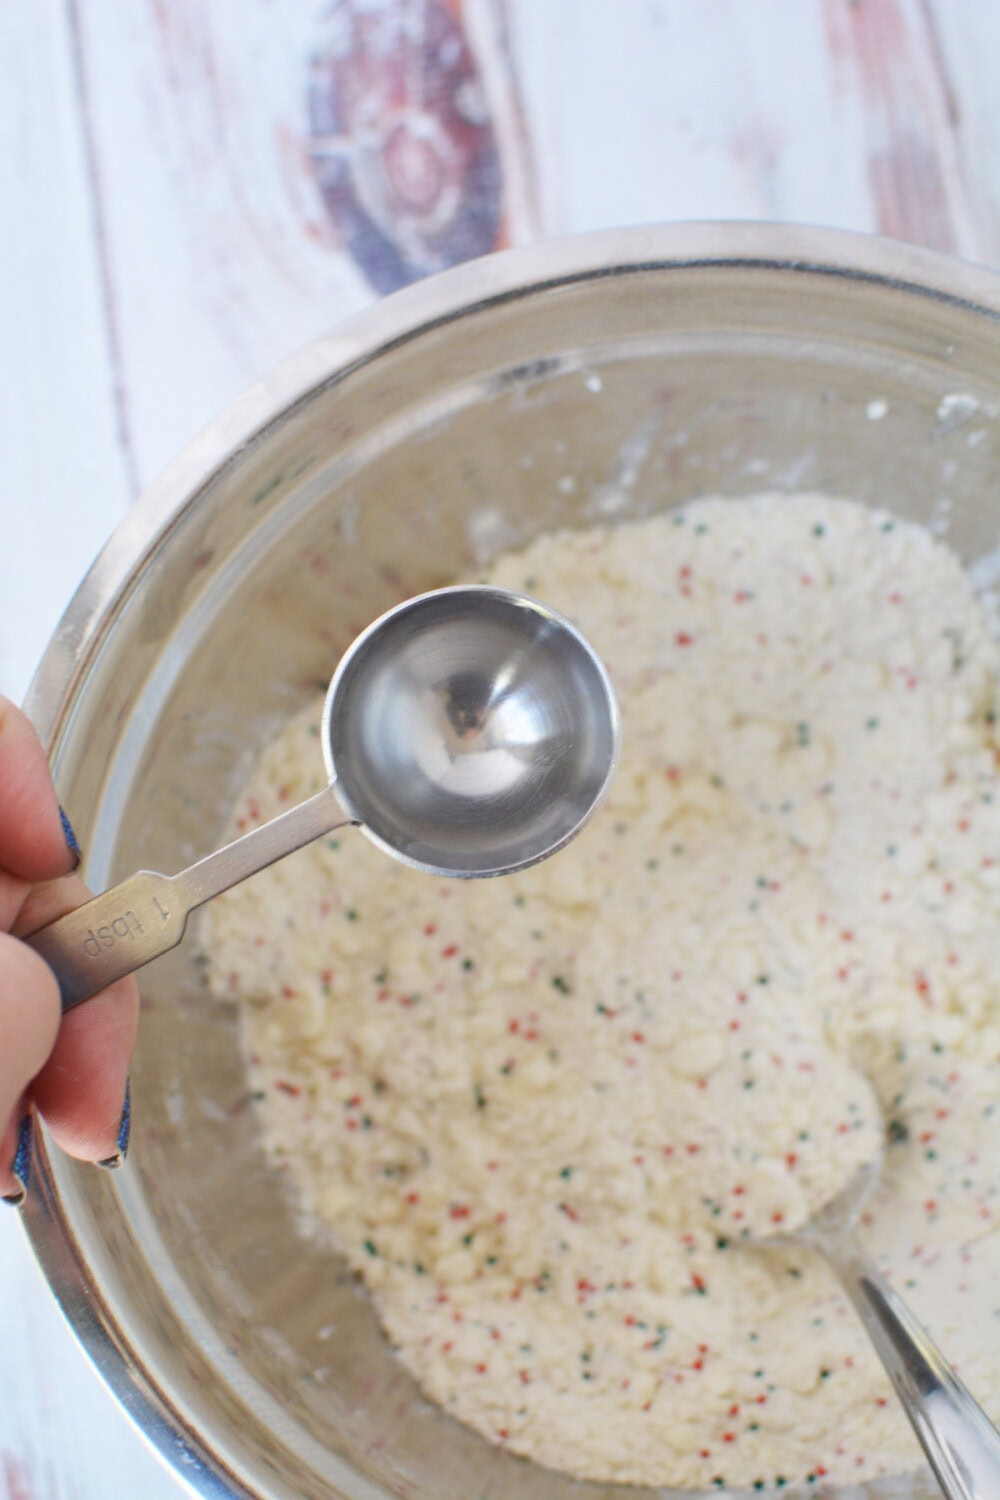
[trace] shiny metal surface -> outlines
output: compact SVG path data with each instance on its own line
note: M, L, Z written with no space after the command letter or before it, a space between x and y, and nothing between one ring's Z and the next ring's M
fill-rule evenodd
M346 652L329 685L323 717L323 751L331 784L320 793L173 876L142 870L24 939L51 964L59 982L64 1011L178 946L193 910L323 834L356 823L387 853L432 875L462 877L496 877L545 859L574 838L602 800L617 762L619 726L616 699L606 672L588 643L569 622L537 602L504 590L474 585L437 590L397 606L372 623Z
M376 621L347 652L330 683L323 716L323 742L328 772L347 813L380 848L429 873L465 877L497 876L534 864L559 850L579 831L604 796L617 760L618 712L611 682L591 647L569 622L539 603L497 588L446 588L408 602Z
M459 269L394 295L281 366L216 421L139 501L80 588L42 663L28 706L50 749L60 796L88 853L85 875L99 889L144 864L178 870L213 850L254 753L318 688L363 624L407 596L480 574L493 555L554 527L591 525L659 511L701 494L817 488L884 505L940 529L969 565L988 567L1000 543L1000 281L992 274L901 245L813 230L717 224L614 231L520 250ZM196 930L143 973L144 1013L133 1078L134 1130L129 1165L116 1181L42 1149L25 1223L55 1292L102 1374L155 1445L197 1494L316 1500L639 1500L644 1492L575 1483L496 1450L427 1405L389 1350L366 1300L330 1249L303 1238L282 1181L257 1149L232 1005L205 995ZM856 1487L865 1500L931 1500L938 1488L930 1472ZM933 1330L935 1308L914 1304ZM836 1495L820 1482L803 1493Z
M894 1291L858 1242L858 1220L879 1179L881 1158L863 1167L828 1205L799 1231L786 1237L820 1252L835 1270L882 1361L947 1500L987 1500L1000 1495L1000 1434L903 1299Z

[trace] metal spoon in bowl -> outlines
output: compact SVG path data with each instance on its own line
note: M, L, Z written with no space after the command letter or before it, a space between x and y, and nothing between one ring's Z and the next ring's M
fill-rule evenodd
M860 1318L892 1382L947 1500L996 1500L1000 1495L1000 1435L911 1311L905 1306L858 1244L855 1234L856 1223L878 1180L882 1165L882 1155L856 1172L845 1188L799 1230L774 1238L800 1243L822 1254L834 1270Z
M358 637L339 663L329 686L322 719L322 743L329 783L323 791L174 876L141 871L25 939L52 965L66 1010L180 943L190 911L263 868L335 828L355 824L386 853L431 874L472 879L514 872L550 856L573 838L602 800L617 764L620 729L616 699L605 669L583 636L565 618L523 596L486 585L442 589L410 599L384 614Z

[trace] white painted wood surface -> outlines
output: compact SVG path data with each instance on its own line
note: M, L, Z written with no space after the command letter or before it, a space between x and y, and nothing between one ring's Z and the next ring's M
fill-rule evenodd
M889 233L1000 267L1000 0L338 0L0 0L0 213L0 691L18 699L74 586L134 495L230 398L283 355L390 286L467 255L538 236L647 220L738 217L804 221ZM63 1326L10 1214L0 1217L0 1500L173 1500L182 1492L118 1412Z

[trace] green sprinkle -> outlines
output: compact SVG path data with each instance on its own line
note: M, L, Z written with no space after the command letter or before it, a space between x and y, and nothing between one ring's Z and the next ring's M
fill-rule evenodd
M910 1133L908 1128L905 1123L897 1118L893 1118L888 1122L887 1129L887 1134L890 1142L894 1144L898 1143L902 1143L908 1140Z
M463 1246L467 1248L473 1244L474 1238L474 1232L470 1232L463 1236L462 1241Z
M567 995L571 993L571 987L562 975L554 975L551 981L553 988L557 990L560 994Z
M420 1262L415 1262L413 1267L415 1274L420 1275L426 1274L424 1265Z
M560 1170L559 1175L562 1178L567 1180L572 1177L573 1170L572 1166L566 1166Z
M480 1110L487 1108L487 1100L481 1084L477 1082L474 1086L474 1091L476 1108Z
M801 721L796 726L798 745L801 747L808 747L811 742L811 734L809 722Z
M468 971L472 970L474 967L474 959L467 957L462 960L462 966L463 970Z
M335 852L339 851L341 846L339 840L335 839L327 839L327 848Z
M728 1248L729 1242L728 1238L722 1236L717 1237L715 1242L717 1250L722 1251L726 1250Z
M671 852L676 856L680 856L684 854L684 845L680 843L676 843L671 846Z
M879 727L880 721L877 717L871 717L866 722L865 728L869 730L874 730Z
M374 1242L367 1238L363 1243L363 1247L367 1254L372 1257L378 1257L378 1251Z
M373 976L373 982L378 985L384 985L388 979L388 969L384 967Z
M346 910L345 915L348 921L355 922L358 920L358 913L356 909L351 908Z
M821 524L816 524L813 528L813 536L822 537L825 533L825 527Z

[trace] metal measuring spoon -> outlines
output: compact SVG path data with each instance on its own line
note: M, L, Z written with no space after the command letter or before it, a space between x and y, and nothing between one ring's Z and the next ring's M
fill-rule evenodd
M380 848L411 866L441 876L472 878L507 874L544 859L571 840L603 799L618 759L619 719L615 696L604 667L582 635L565 618L523 596L485 585L441 589L406 601L377 619L352 644L334 672L324 706L321 741L330 783L323 791L174 876L142 871L26 938L57 973L64 1011L180 943L190 911L284 856L340 826L357 825Z
M889 1376L947 1500L993 1500L1000 1495L1000 1435L921 1324L859 1246L855 1231L858 1220L878 1181L882 1166L882 1155L856 1172L844 1189L798 1230L768 1239L801 1244L820 1253L836 1273Z

